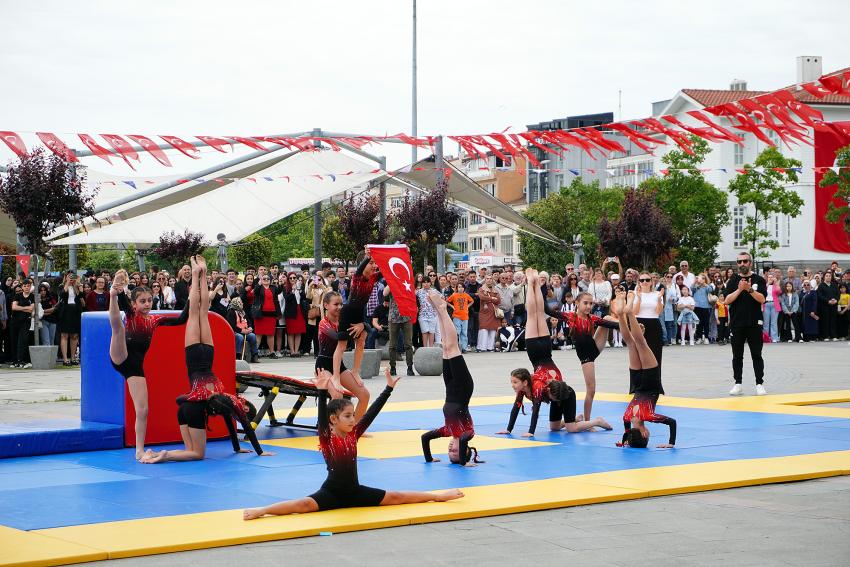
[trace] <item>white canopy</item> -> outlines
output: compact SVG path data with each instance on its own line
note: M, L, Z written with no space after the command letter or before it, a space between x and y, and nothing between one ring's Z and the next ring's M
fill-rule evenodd
M334 195L363 185L384 174L371 165L353 158L344 151L325 150L314 152L300 152L270 160L273 164L263 169L253 168L248 175L257 181L243 179L214 188L209 188L210 181L201 184L190 182L168 191L166 199L148 198L139 205L128 204L122 208L121 216L132 217L56 240L53 244L100 244L117 243L156 244L163 232L172 231L180 233L187 229L204 234L211 241L221 232L229 242L238 241L278 220ZM219 176L236 177L241 175L217 173L207 177L211 179ZM183 190L190 196L181 200ZM198 195L199 185L205 185L204 189Z
M513 224L525 231L554 242L560 242L560 239L523 216L518 212L486 191L461 170L447 161L444 165L452 170L448 185L449 197L474 209L481 210L488 217L499 219ZM398 177L422 187L435 187L437 180L437 172L434 166L433 158L427 158L412 165L409 171L399 173Z

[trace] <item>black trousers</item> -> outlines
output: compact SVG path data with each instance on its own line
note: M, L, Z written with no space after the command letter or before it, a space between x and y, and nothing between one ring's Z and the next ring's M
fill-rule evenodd
M799 313L786 314L786 313L780 311L778 320L779 324L780 336L780 341L789 341L787 340L799 341L802 337L800 323ZM793 337L792 334L792 327L793 329Z
M836 338L837 310L835 305L829 305L827 304L820 314L821 318L820 323L820 339L829 339Z
M734 381L739 384L742 383L744 348L745 344L749 346L750 352L752 359L756 384L762 384L764 375L764 361L762 356L763 342L762 334L763 328L760 324L746 327L735 327L731 329L731 341L733 356L732 364Z
M11 332L13 353L12 360L17 363L25 363L29 362L29 352L28 348L30 344L30 333L29 328L31 324L29 318L24 322L17 322L13 323Z
M711 310L710 308L705 308L695 307L695 312L699 319L699 322L696 328L695 333L696 340L699 340L703 338L708 338L709 335Z

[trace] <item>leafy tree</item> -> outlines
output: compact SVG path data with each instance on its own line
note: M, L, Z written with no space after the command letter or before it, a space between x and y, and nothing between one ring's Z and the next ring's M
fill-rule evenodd
M0 178L0 208L13 219L28 252L36 256L32 272L34 283L34 293L37 293L39 256L43 257L49 247L43 238L59 226L70 224L81 218L92 215L94 210L94 193L84 190L85 175L81 170L78 175L75 169L56 155L47 156L43 148L38 148L15 164L8 165L6 179ZM35 344L38 345L38 320L36 320Z
M209 246L209 242L205 240L204 234L196 233L186 229L183 234L179 234L174 231L169 231L162 234L159 239L159 244L150 250L172 267L178 267L183 264L188 262L189 257L193 255L200 254Z
M4 243L0 243L0 255L4 256L2 264L2 271L0 274L0 278L4 283L7 277L15 277L15 261L14 257L17 253L15 248Z
M415 197L405 197L400 208L394 214L403 230L404 238L412 250L417 242L422 244L423 269L426 264L426 259L431 256L431 250L435 244L446 244L450 242L455 233L460 212L448 202L447 181L442 181L432 190L426 194Z
M50 249L50 254L53 258L52 266L54 271L63 272L69 270L69 249L66 245ZM90 246L77 246L77 265L85 267L89 265L89 250Z
M568 243L572 243L574 235L581 234L589 265L600 265L599 241L597 230L599 222L603 217L616 218L619 214L625 193L623 187L601 188L597 180L588 184L577 178L567 187L563 187L558 193L552 193L544 199L533 203L525 214L527 218ZM566 263L572 261L573 253L569 245L561 246L521 233L519 237L521 248L520 257L524 265L552 271L562 271Z
M645 190L629 188L626 192L619 218L615 222L603 217L599 224L598 234L601 247L609 254L619 256L625 266L640 266L645 270L655 266L659 258L667 256L674 241L670 219L657 204L653 193Z
M256 266L260 264L268 264L272 258L273 245L270 239L258 233L254 233L245 238L242 242L231 246L229 249L229 260L232 260L234 269L241 270L250 265Z
M352 197L338 207L339 223L343 233L352 243L357 251L361 250L368 244L383 243L387 235L386 224L383 228L378 225L381 203L378 195L363 197Z
M714 264L717 257L717 248L721 239L721 228L731 222L726 192L706 181L699 167L712 149L704 139L691 136L693 156L679 149L672 150L661 159L669 170L669 174L662 178L653 177L643 182L639 187L654 192L658 204L671 220L675 242L673 256L688 260L693 270L700 271Z
M333 258L343 260L347 268L349 261L354 261L359 251L363 248L358 249L354 242L345 235L342 228L338 213L329 215L323 220L322 229L322 246L324 255ZM337 211L336 207L333 211Z
M312 206L299 211L288 217L280 220L260 230L258 234L267 238L272 242L271 260L277 262L282 261L290 257L313 257L313 211Z
M843 206L836 206L833 201L829 203L829 210L825 218L831 223L843 222L845 231L850 239L850 194L850 146L846 146L836 151L836 165L840 168L838 172L830 170L825 173L819 185L822 189L835 185L837 186L834 193L833 198L843 204Z
M754 165L746 164L743 168L747 171L738 175L729 183L729 191L735 195L740 205L753 204L754 214L747 216L742 239L750 244L750 252L754 258L764 258L769 256L769 252L779 247L779 242L769 237L771 233L763 228L762 223L772 214L782 214L794 217L800 215L803 200L789 185L799 181L795 169L801 166L801 161L791 158L787 158L775 147L768 147L757 156Z

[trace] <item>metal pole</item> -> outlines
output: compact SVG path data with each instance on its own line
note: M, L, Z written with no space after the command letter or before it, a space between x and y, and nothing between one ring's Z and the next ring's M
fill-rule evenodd
M416 0L413 0L413 17L412 21L413 25L412 36L412 130L411 134L415 139L417 136L417 46L417 5ZM417 147L414 143L411 148L411 163L417 163Z
M320 201L313 205L313 209L314 225L313 229L314 247L314 269L320 269L322 262L322 241L321 237L322 227L322 220L321 216L322 208L322 202ZM315 137L321 137L321 128L314 128L311 134ZM321 143L315 140L314 145L317 147L321 147Z
M438 135L435 146L435 158L436 176L438 185L442 183L445 179L443 149L443 137ZM437 244L437 273L445 273L445 245L441 244Z
M379 222L380 232L384 232L386 228L386 215L387 211L386 202L386 183L383 179L379 185L379 193L380 205ZM379 161L380 167L382 170L386 171L386 157L382 156Z

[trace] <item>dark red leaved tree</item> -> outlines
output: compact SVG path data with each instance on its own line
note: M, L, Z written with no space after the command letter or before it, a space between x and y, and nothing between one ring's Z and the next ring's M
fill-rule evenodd
M610 256L619 256L624 266L639 266L645 270L655 267L658 259L668 255L674 242L670 218L657 206L653 192L637 189L630 189L626 192L619 218L612 222L607 218L603 218L599 223L597 231L603 254Z
M167 262L173 267L186 263L190 256L202 254L203 252L210 244L202 233L196 233L187 229L181 234L171 231L165 232L160 236L158 245L153 247L151 251Z
M382 231L379 221L381 203L379 196L364 196L362 197L352 197L339 206L338 212L339 216L340 228L345 235L353 244L355 251L359 252L368 244L384 243L387 235L385 226Z
M433 190L417 197L406 197L403 202L401 208L394 214L403 230L405 239L408 244L419 242L423 243L425 263L427 263L429 249L435 244L446 244L450 242L456 230L460 212L448 202L447 181L442 181Z

